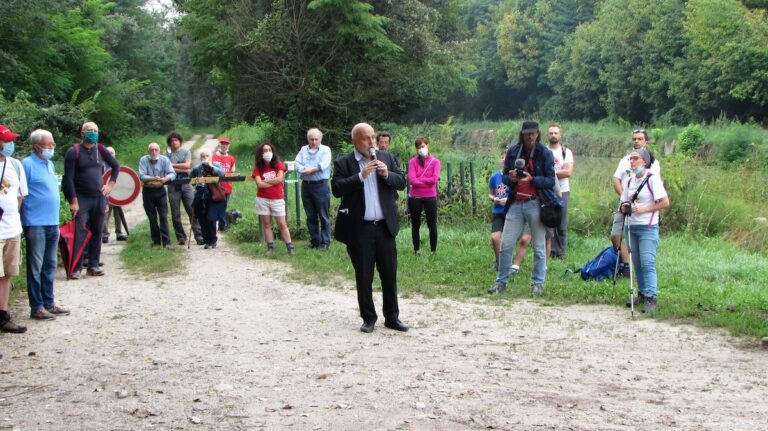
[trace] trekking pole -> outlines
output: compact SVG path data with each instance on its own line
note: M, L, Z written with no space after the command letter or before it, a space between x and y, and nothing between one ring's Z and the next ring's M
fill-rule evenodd
M190 216L190 218L191 222L189 236L188 234L187 241L187 248L190 249L191 241L193 234L194 225L196 220L195 211L193 207L191 218Z
M619 243L617 251L617 257L614 270L613 277L613 286L615 286L620 263L621 259L621 247L623 240L624 235L623 231L619 238ZM623 216L622 230L626 225L627 221L626 220L627 216L625 213ZM621 205L618 210L621 211Z
M631 232L628 223L627 215L625 213L624 222L624 226L627 232L627 248L629 259L629 277L630 281L629 288L631 319L634 320L634 285L633 281L634 275L634 270L632 262Z

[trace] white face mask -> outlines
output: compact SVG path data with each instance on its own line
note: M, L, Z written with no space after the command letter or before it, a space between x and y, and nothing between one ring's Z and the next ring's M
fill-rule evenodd
M418 154L422 156L422 157L426 157L428 154L428 148L425 146L418 149Z
M271 152L265 152L262 154L263 160L267 163L268 163L272 160L273 156L273 153Z

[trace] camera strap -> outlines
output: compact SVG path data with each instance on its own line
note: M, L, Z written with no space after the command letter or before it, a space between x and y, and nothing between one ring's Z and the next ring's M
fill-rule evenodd
M648 173L645 177L640 184L638 188L633 195L630 200L630 202L635 202L637 199L642 189L646 184L651 176L653 175L652 173ZM628 181L627 188L629 188L629 185L631 181L631 175Z

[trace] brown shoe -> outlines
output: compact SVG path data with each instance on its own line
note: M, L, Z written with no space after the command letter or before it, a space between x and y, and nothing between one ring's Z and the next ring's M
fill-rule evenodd
M36 320L55 320L56 316L45 309L40 309L36 310L32 310L30 314L30 318Z
M28 329L24 326L18 325L11 320L9 319L3 323L0 327L0 331L8 333L23 333Z
M48 312L53 315L57 315L61 316L66 315L70 315L70 310L59 306L57 305L53 305L52 307L48 308L47 309Z
M643 313L651 314L656 312L657 306L657 298L655 297L646 297L645 300L643 311Z
M88 276L102 276L105 274L103 270L99 267L91 267L93 268L88 268L87 273Z

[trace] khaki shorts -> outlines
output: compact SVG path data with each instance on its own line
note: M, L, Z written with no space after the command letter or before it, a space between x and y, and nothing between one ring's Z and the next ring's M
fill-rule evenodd
M615 213L611 231L611 237L619 237L623 235L624 227L624 215L620 211L616 211Z
M2 268L0 268L0 277L11 276L19 276L20 256L20 236L17 237L8 239L0 240L0 251L2 264Z
M285 199L269 199L265 198L257 197L255 207L257 215L274 216L286 216L285 203Z

